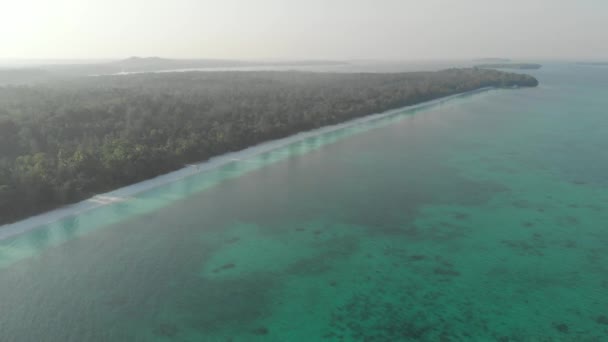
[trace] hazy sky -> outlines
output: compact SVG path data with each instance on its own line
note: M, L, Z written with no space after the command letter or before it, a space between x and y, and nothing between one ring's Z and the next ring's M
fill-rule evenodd
M189 58L288 58L355 59L379 58L394 59L442 59L484 57L540 58L608 58L608 0L313 0L0 0L0 58L121 58L135 55Z

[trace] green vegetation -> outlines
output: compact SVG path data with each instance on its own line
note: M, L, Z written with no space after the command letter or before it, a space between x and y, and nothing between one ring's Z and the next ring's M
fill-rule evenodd
M507 69L528 70L539 69L543 66L541 64L527 63L502 63L498 64L482 64L474 66L477 68L490 69Z
M221 72L155 73L120 76L85 77L28 86L0 86L0 222L6 222L86 198L95 194L149 178L216 155L241 149L261 142L395 108L484 87L536 86L539 82L531 76L480 69L452 69L444 71L389 74L343 74L287 72Z

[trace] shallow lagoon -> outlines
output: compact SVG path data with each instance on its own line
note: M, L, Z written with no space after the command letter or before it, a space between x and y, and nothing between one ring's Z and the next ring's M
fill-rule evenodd
M429 107L395 114L303 139L262 154L245 156L205 172L196 172L175 182L136 194L126 201L95 209L0 242L0 341L405 341L409 340L600 341L608 338L608 139L607 97L608 69L571 65L547 65L533 73L541 82L539 89L493 90L454 99Z

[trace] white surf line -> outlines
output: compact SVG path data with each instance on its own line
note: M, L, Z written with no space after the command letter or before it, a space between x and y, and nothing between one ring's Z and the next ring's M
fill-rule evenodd
M491 86L470 91L456 94L409 106L399 108L350 120L345 122L295 134L287 137L258 144L240 151L228 153L214 157L200 163L187 165L181 169L93 197L74 204L36 215L17 222L0 226L0 241L23 234L29 231L37 229L71 216L75 216L97 208L117 203L117 201L103 201L110 198L138 200L134 196L138 194L194 175L212 170L234 162L246 162L246 159L313 137L382 119L401 114L405 114L412 111L431 107L464 96L484 92L495 88Z
M105 204L103 205L121 202L123 202L130 199L134 199L132 198L126 198L113 196L97 195L87 201L91 201L100 204Z

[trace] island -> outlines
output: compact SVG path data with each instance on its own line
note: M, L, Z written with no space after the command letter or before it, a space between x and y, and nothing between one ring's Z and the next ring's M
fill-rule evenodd
M578 62L577 64L581 65L590 66L608 66L608 61L599 61L597 62Z
M506 69L527 70L532 70L539 69L543 66L541 64L529 63L497 63L493 64L480 64L475 66L476 68L489 69Z
M477 59L472 60L477 63L507 63L511 62L511 60L506 58L481 58Z
M0 86L0 223L6 223L83 199L123 186L154 177L227 152L240 150L259 143L372 114L487 87L535 87L539 82L531 76L486 69L468 68L428 72L392 73L320 73L288 71L150 73L93 77L77 77L27 85Z

